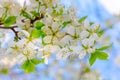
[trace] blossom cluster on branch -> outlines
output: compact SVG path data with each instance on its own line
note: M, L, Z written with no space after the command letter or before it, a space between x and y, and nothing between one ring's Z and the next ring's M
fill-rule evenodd
M79 19L77 15L76 16L76 12L75 8L71 7L67 9L62 3L61 5L59 0L29 0L31 4L27 5L26 6L26 1L23 6L20 6L20 4L14 0L0 0L0 41L1 45L0 52L0 62L2 66L0 64L0 68L6 68L14 66L16 64L22 64L22 68L27 72L31 72L35 70L35 65L39 64L40 63L48 63L47 59L51 56L52 52L56 54L56 59L60 59L65 60L69 58L73 58L73 56L82 60L85 56L89 56L89 62L91 66L95 61L97 59L103 60L107 60L108 58L108 54L102 51L110 47L111 46L103 46L99 48L95 45L98 44L100 39L104 33L104 31L100 29L100 25L99 24L90 22L86 19L87 17L85 16ZM4 48L5 45L7 45L7 48Z

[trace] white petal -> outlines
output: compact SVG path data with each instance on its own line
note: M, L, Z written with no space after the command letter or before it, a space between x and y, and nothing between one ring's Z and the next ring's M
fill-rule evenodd
M68 35L67 35L60 40L60 44L61 46L65 46L66 44L70 44L69 43L72 39L72 37Z
M86 55L86 51L84 50L80 52L79 57L81 59L83 59Z
M43 56L42 58L46 61L43 63L48 64L48 56Z
M91 26L92 30L93 31L97 30L100 26L98 26L100 25L96 23Z
M82 43L84 46L88 46L88 45L89 40L88 39L84 39L83 38Z
M65 34L65 32L61 31L60 31L56 33L56 35L58 38L62 38Z
M83 39L88 37L89 36L89 32L87 31L82 31L80 34L80 38Z
M25 30L21 30L20 32L19 30L18 36L21 37L29 37L30 36L29 32L28 32Z
M48 28L45 26L46 27L42 27L42 30L44 33L50 35L48 34L52 34L52 30L51 32L50 28Z
M95 52L95 48L90 48L86 51L88 51L88 53L94 53Z
M88 41L88 47L94 46L94 39L93 38L89 38Z
M57 22L53 22L52 24L52 28L53 32L55 32L59 30L59 24Z
M59 41L57 37L53 37L53 42L52 40L53 44L59 44Z
M16 58L17 59L17 63L20 64L25 63L23 62L27 60L27 59L23 54L19 54Z
M48 64L48 58L46 56L45 60L45 64Z
M83 48L80 46L71 46L70 49L74 51L73 52L77 53L77 54L82 51Z
M83 24L84 28L89 29L90 28L90 24L88 20L86 19Z
M66 32L71 35L74 36L75 34L75 28L73 26L70 26L66 27Z
M51 43L52 37L53 36L45 36L43 39L44 42L47 43Z
M94 33L89 37L94 40L98 40L99 37L98 36L96 33Z
M44 48L45 53L46 52L50 52L51 50L52 45L46 45Z
M51 48L51 52L54 53L58 53L60 51L60 47L56 45L57 46L52 46Z

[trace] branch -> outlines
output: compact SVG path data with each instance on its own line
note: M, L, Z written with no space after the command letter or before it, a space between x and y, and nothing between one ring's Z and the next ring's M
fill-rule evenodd
M6 27L1 25L0 24L0 29L9 29L13 31L15 35L15 39L18 40L19 36L18 38L18 31L15 30L15 28L19 27L17 26Z
M41 13L39 17L38 15L35 19L31 20L33 19L30 19L31 24L34 24L35 21L40 20L43 18L44 18L44 14ZM25 20L27 19L20 20L23 21L21 22L25 23Z
M7 26L0 25L0 29L9 29L13 31L15 35L15 39L18 40L19 39L18 35L18 31L17 31L14 29L18 27L19 26L15 26L5 27ZM41 19L45 17L43 16L45 15L41 14L40 17L37 17L33 20L31 20L31 24L32 24L36 21ZM25 23L25 19L24 19L20 21L24 22L22 23ZM32 26L31 25L31 27L32 27Z

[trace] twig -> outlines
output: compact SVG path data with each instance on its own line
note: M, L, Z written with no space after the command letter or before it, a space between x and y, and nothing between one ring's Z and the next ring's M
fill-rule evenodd
M32 25L35 21L40 20L45 17L44 16L43 14L39 14L41 15L39 16L32 20L32 18L30 21ZM23 21L21 22L25 23L25 20L27 19L20 20Z

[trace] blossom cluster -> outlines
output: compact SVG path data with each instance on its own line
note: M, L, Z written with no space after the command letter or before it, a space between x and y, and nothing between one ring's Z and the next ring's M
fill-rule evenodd
M100 25L96 23L92 23L88 21L86 16L79 19L79 18L76 14L76 10L72 7L66 8L62 3L61 5L59 0L30 0L23 3L25 4L21 6L17 1L13 0L0 0L0 28L2 29L0 32L0 41L1 45L0 52L0 62L6 66L9 67L14 66L12 65L19 64L23 64L22 67L23 69L28 68L28 70L25 71L29 73L29 69L29 68L25 66L29 63L31 67L35 66L32 64L37 64L42 62L47 64L48 62L48 57L50 57L52 53L56 53L56 59L60 59L65 60L69 58L74 55L76 57L74 58L84 59L85 56L91 56L89 60L90 61L90 65L92 65L97 58L102 60L106 60L109 56L104 52L101 51L109 47L107 46L103 46L105 47L99 48L95 45L100 42L99 41L99 40L102 36L103 32L104 31L100 29ZM36 58L40 58L43 60L41 61L37 60ZM3 47L7 45L7 48ZM11 66L7 66L7 65L11 65Z

